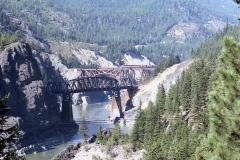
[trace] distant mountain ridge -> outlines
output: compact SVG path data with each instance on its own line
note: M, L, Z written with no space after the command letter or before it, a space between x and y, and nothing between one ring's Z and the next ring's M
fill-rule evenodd
M134 0L130 1L124 0L120 1L106 0L93 1L95 0L73 0L69 1L63 0L51 0L41 1L33 0L29 2L28 0L23 0L19 1L6 1L2 6L6 10L29 27L22 28L25 34L33 34L41 42L45 40L57 41L62 42L66 41L70 42L82 42L87 45L85 49L91 50L117 65L123 65L122 55L127 52L135 52L146 56L156 63L162 58L171 54L179 54L183 58L187 58L192 47L210 37L217 31L223 28L226 24L228 19L229 23L237 23L236 16L231 13L233 9L229 9L224 12L220 12L213 7L206 7L206 1L196 3L194 0L173 0L167 1L145 0ZM229 2L221 1L221 5L228 7L236 7ZM8 26L1 23L2 28L7 28ZM65 51L68 52L60 54L68 54L72 51ZM51 46L45 45L47 47L51 50ZM20 23L15 22L17 26ZM212 0L210 4L214 4Z
M198 1L200 0L193 0L195 1L200 5L201 5L210 9L211 10L213 10L219 12L221 14L225 14L231 16L227 18L233 17L230 20L230 22L232 22L236 23L236 19L239 17L240 13L239 9L237 4L230 0L229 1L227 0L218 0L216 3L216 0L204 0Z

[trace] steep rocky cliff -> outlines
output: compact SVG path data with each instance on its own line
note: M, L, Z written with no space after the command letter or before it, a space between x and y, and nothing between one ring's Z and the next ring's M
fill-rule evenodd
M156 77L147 84L145 85L140 86L139 89L138 93L134 96L133 101L133 105L137 107L142 103L142 109L145 109L150 101L154 102L155 104L156 96L158 91L158 87L161 85L163 85L167 93L172 84L175 84L177 80L180 76L182 72L182 71L187 70L194 60L188 60L181 63L173 65L173 66L168 68L163 72L158 74L158 76Z
M43 85L42 76L38 65L36 59L33 58L32 51L29 45L25 43L17 42L4 47L4 48L0 53L0 88L3 96L4 95L10 92L10 98L7 103L8 106L11 106L11 110L8 115L14 116L20 118L20 129L26 132L21 141L21 147L25 146L46 140L48 138L56 136L56 132L61 135L65 133L64 129L70 130L71 129L77 129L77 125L71 124L68 126L62 125L60 122L60 106L57 102L57 98L46 91Z
M154 104L156 100L156 96L158 91L158 87L161 85L163 85L165 89L165 90L167 93L171 85L176 83L177 79L181 76L182 71L183 71L187 70L194 61L195 60L188 60L177 64L176 64L171 67L167 68L164 72L158 74L158 76L157 76L148 83L144 85L139 86L138 91L134 97L133 96L132 102L133 106L136 106L134 108L124 113L125 120L126 120L128 124L130 124L134 121L131 120L135 119L136 114L137 115L140 104L141 104L141 109L143 109L147 108L149 101L152 101Z

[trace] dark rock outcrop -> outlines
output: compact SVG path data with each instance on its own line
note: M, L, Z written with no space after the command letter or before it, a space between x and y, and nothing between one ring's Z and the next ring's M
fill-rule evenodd
M86 144L84 143L79 142L77 145L70 145L57 156L59 159L64 160L70 160L75 157L75 154L76 156L78 149L82 146Z
M95 135L94 133L92 136L88 138L87 142L90 144L90 143L94 143L96 141L97 137L96 133Z
M21 147L36 143L43 142L48 138L57 136L59 134L69 133L72 129L77 129L77 125L74 123L65 124L63 125L60 121L60 106L55 95L53 95L47 92L44 87L40 70L36 60L33 57L31 47L25 43L18 42L5 46L4 50L0 51L0 88L2 95L10 93L10 97L6 105L11 106L11 110L9 113L9 115L20 118L20 129L26 133L20 142Z

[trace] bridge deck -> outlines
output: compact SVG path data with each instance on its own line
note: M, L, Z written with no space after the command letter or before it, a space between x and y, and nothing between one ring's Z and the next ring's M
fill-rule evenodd
M157 67L155 65L151 65L147 66L147 65L142 66L138 65L140 66L125 66L113 68L102 68L88 69L76 68L77 71L83 71L83 70L88 71L101 70L99 71L112 70L119 70L117 71L124 70L153 70Z

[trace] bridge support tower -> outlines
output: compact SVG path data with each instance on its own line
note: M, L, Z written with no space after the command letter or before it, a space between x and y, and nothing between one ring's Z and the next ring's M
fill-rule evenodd
M124 115L122 110L121 99L120 94L120 90L116 90L112 91L112 111L114 114L114 110L116 106L116 104L119 112L118 116L119 114L119 118L124 118Z
M68 121L73 121L73 117L72 106L72 94L63 94L62 105L61 120L62 121L66 121L70 122Z

